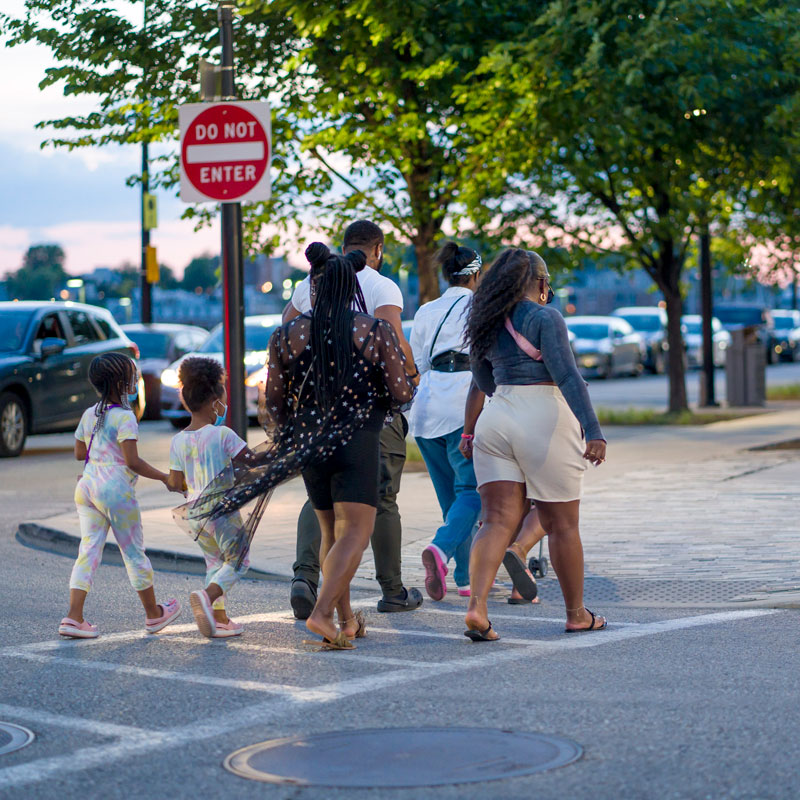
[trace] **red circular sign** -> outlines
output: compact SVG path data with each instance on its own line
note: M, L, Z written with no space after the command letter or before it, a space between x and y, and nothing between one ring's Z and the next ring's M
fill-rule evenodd
M230 104L217 104L201 112L189 125L183 138L181 149L181 157L185 174L194 187L209 198L226 201L232 201L253 189L262 178L269 162L269 144L267 135L260 121L246 109Z

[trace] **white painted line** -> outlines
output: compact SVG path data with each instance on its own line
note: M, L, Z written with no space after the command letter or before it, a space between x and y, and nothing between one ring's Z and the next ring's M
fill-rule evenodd
M226 678L151 668L146 668L116 663L76 658L53 656L46 653L27 652L21 651L17 653L8 652L3 655L16 656L28 660L49 664L56 663L84 669L91 669L129 675L179 681L239 690L261 692L292 696L302 690L296 686Z
M169 640L204 646L231 649L238 651L268 654L281 654L293 656L311 656L315 658L326 657L333 661L348 660L367 662L381 665L405 667L414 666L425 666L427 662L372 655L360 652L302 650L297 647L286 647L251 644L238 639L201 639L183 636L173 636ZM357 640L357 648L361 641Z
M52 713L40 710L4 704L0 704L0 716L24 721L33 724L46 726L63 727L116 738L146 733L144 729L135 727Z
M43 781L51 777L61 777L168 747L180 747L257 726L261 736L265 727L276 720L285 723L287 714L300 709L307 703L331 702L417 680L430 680L435 677L469 668L489 669L496 666L550 652L599 646L689 628L760 617L783 612L779 610L743 610L675 619L626 628L565 637L556 641L536 642L525 648L506 649L500 642L495 645L473 645L465 641L466 652L475 653L474 657L443 662L431 662L419 667L371 675L305 690L293 696L280 696L236 710L205 718L200 722L148 733L146 739L136 735L115 743L84 748L71 754L44 758L0 769L0 790Z
M239 161L251 161L264 160L264 142L246 142L240 143L193 145L186 146L186 163L190 164L207 163L219 163Z

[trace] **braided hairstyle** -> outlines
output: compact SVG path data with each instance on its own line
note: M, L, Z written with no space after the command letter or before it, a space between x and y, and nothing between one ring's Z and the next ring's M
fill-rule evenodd
M112 394L118 397L121 404L124 408L130 408L127 395L135 390L137 371L135 363L129 356L116 352L109 352L96 356L90 364L88 376L91 384L100 398L95 408L97 419L94 429L95 432L103 426L105 414L110 405L109 398Z
M441 267L443 276L451 286L457 286L466 285L471 279L472 275L455 275L478 258L478 253L471 248L460 246L456 242L448 241L442 247L435 258Z
M181 386L181 394L184 402L190 411L195 412L199 410L212 398L221 399L224 393L225 371L222 365L214 359L205 357L194 356L183 359L178 369L178 376Z
M499 331L514 308L525 296L526 292L533 281L548 276L545 262L537 253L517 248L508 248L500 254L483 277L474 294L466 327L466 342L470 349L471 358L478 360L484 357L496 341Z
M323 410L331 409L353 371L353 305L359 311L365 311L365 301L355 274L366 265L366 255L358 249L345 256L333 255L326 245L314 241L304 252L311 266L311 279L315 300L311 315L311 332L312 372L314 377L316 401Z

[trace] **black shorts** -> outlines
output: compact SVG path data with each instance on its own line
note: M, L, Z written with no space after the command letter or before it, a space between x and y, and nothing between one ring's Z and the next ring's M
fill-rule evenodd
M347 502L360 503L377 507L378 497L380 438L380 430L376 430L373 425L356 431L350 441L336 450L326 461L311 466L302 471L302 476L313 508L319 510L331 510L336 502Z

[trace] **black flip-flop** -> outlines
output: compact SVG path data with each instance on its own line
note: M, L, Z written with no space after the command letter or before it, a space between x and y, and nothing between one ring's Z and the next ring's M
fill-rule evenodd
M527 569L525 562L511 549L507 549L503 558L503 564L510 576L513 584L516 589L525 600L531 601L538 595L538 589L535 580Z
M489 637L489 634L492 630L491 622L489 622L488 627L483 631L472 629L465 630L463 634L473 642L488 641L500 641L500 636L493 638Z
M591 623L588 627L573 629L565 628L565 633L570 633L589 632L603 630L608 626L608 621L606 618L601 626L595 627L596 615L592 611L587 608L586 611L590 614L592 619Z
M507 603L513 605L530 605L533 601L523 598L507 597Z

